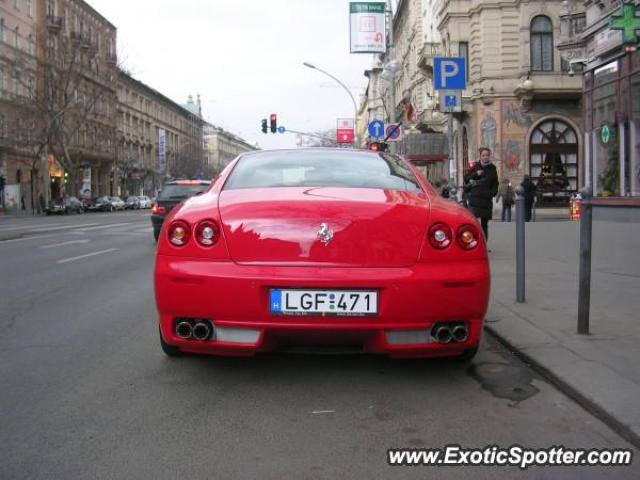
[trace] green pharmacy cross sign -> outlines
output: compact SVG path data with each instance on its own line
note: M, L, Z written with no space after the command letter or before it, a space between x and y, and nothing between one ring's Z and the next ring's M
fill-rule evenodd
M624 43L635 43L637 38L635 32L640 29L640 8L636 13L636 8L633 3L624 3L622 6L622 15L609 17L609 27L614 30L623 30Z

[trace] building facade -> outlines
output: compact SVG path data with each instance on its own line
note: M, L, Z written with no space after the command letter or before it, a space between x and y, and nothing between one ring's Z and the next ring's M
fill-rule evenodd
M570 198L584 183L583 144L581 122L581 75L569 75L569 63L558 48L562 35L562 15L566 7L562 1L456 1L442 0L436 3L443 52L448 56L465 57L468 75L467 88L463 93L463 112L454 115L454 150L451 154L454 164L450 169L451 176L459 186L469 162L477 160L478 147L490 147L501 179L508 178L517 185L527 173L538 187L539 207L566 206Z
M0 165L11 193L18 191L19 210L38 211L50 198L68 195L86 196L108 194L113 191L113 168L115 157L115 101L116 28L83 0L13 0L0 3L1 62L0 86L3 93L2 112L3 138Z
M207 124L204 129L205 155L205 161L208 176L212 178L219 174L227 165L241 153L258 149L238 136L224 130L224 129Z
M4 188L0 195L0 207L4 210L16 212L22 209L32 210L32 183L39 183L44 186L46 163L35 157L29 136L31 131L31 116L25 106L33 96L37 73L36 40L37 20L35 2L0 0L0 174Z
M117 94L118 99L117 144L117 170L119 182L119 194L124 195L155 195L166 180L177 178L196 178L204 170L202 146L203 142L203 121L197 112L180 105L143 83L135 79L123 71L119 71Z
M603 1L583 1L586 12L586 28L582 35L584 55L580 61L584 66L584 117L586 153L585 171L586 183L592 187L595 198L593 203L607 209L609 216L621 215L624 210L632 210L636 220L640 219L640 130L640 2Z

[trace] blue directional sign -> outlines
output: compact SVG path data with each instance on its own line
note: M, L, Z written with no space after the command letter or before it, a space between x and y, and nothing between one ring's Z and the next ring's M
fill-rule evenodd
M455 108L457 105L457 97L454 95L445 95L445 107L448 108Z
M277 129L278 132L280 133L284 133L286 132L286 128L283 126L279 126Z
M378 120L373 120L375 121L370 122L368 126L368 132L371 137L376 138L380 138L384 136L385 129L384 128L384 124L382 121Z
M461 57L434 57L434 89L439 90L445 89L450 90L464 90L466 87L466 81L465 58Z

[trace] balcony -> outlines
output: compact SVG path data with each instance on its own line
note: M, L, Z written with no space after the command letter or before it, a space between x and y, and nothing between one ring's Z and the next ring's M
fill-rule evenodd
M426 42L419 53L417 63L417 67L424 69L433 69L433 58L441 55L441 45L438 43L430 42Z
M51 15L47 15L46 20L46 22L47 28L54 31L58 31L62 28L64 23L64 19L61 17Z

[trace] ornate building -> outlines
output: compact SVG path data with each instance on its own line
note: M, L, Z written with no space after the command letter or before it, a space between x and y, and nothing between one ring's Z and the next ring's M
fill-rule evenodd
M214 177L218 174L234 159L240 154L247 151L256 150L256 147L250 144L243 139L221 128L208 124L204 127L205 155L205 163L207 167L207 172L210 177Z
M201 175L205 169L203 162L203 121L196 106L191 98L187 106L182 106L174 102L162 94L120 70L118 79L117 170L121 195L154 195L167 178L194 178Z

